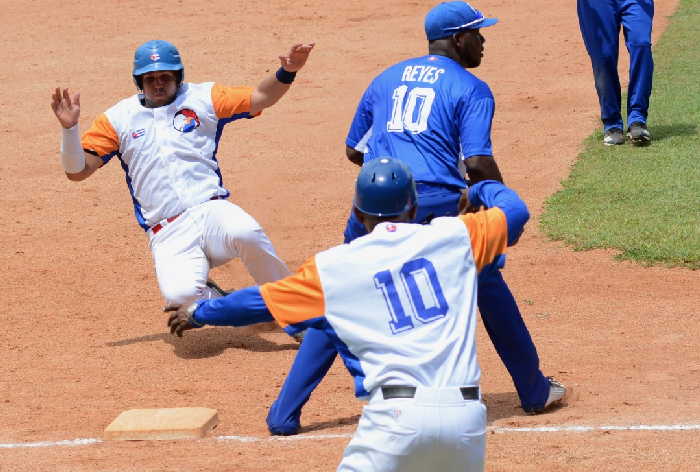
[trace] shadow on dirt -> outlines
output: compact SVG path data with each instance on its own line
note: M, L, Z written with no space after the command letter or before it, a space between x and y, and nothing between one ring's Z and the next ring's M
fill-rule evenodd
M516 419L514 418L529 416L520 406L520 401L515 391L511 392L487 393L483 395L483 399L487 406L487 422L490 424L498 420L506 418ZM562 407L552 405L547 411L541 414L546 414L557 410Z
M506 418L516 418L526 416L526 414L519 406L519 399L515 392L486 393L483 398L487 406L488 423L490 424L498 420ZM312 433L347 425L355 425L359 422L360 414L345 417L327 421L312 423L301 428L299 432L302 434Z
M258 334L242 328L213 327L185 332L183 338L178 338L167 332L141 336L105 343L110 347L119 347L139 343L161 341L172 345L176 356L185 359L198 359L217 356L227 349L241 349L253 352L272 352L298 349L298 344L289 337L289 342L277 343L264 338Z
M302 434L316 432L341 426L350 425L355 425L358 423L360 416L359 414L327 421L312 423L308 425L302 427L299 432Z

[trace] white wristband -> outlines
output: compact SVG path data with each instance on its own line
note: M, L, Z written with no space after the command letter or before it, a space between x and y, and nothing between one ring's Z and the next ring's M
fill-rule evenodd
M61 157L61 162L66 173L73 174L81 172L85 167L85 156L80 139L78 124L68 129L62 128Z

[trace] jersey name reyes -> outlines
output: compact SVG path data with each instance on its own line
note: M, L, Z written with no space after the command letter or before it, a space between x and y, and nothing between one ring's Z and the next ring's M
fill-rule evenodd
M445 69L433 66L415 65L409 65L404 68L401 80L407 82L423 82L432 84L436 83L439 78L445 71Z

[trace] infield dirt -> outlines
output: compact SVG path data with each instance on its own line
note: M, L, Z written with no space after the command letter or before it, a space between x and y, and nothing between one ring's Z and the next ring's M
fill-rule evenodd
M0 333L0 351L4 363L0 383L0 445L97 437L119 412L131 408L204 406L218 410L221 423L214 434L267 437L264 418L296 352L296 343L282 334L208 327L176 339L168 334L145 235L136 223L121 167L114 161L83 184L70 183L63 175L58 158L59 128L49 106L52 89L60 85L82 93L82 128L117 100L134 92L130 69L134 47L149 39L167 39L180 47L189 81L253 86L278 67L277 57L296 41L316 41L316 49L287 96L257 119L228 125L218 155L233 200L257 218L292 269L318 251L341 242L357 168L344 158L344 137L358 99L369 81L387 65L426 52L421 20L432 3L408 1L205 2L171 2L161 6L132 1L75 2L66 7L50 1L3 2L1 42L0 162L4 329ZM598 109L589 62L579 33L574 0L544 1L480 0L475 5L501 22L487 31L483 65L474 72L492 87L498 105L493 128L494 152L506 181L524 196L534 216L519 246L511 251L505 273L538 348L544 372L560 379L576 391L567 407L542 416L524 416L512 384L482 328L479 332L479 350L490 425L498 427L700 424L700 364L697 273L682 269L648 268L615 261L609 251L574 252L538 233L537 221L545 198L557 190L577 155L582 140L598 126ZM348 438L285 442L185 441L106 443L76 447L0 448L0 471L13 471L334 471ZM488 436L487 471L699 470L700 432L599 432L583 433L508 433ZM304 410L303 434L352 433L362 405L353 398L351 380L338 361ZM252 283L240 262L213 271L214 278L224 287L242 287ZM657 0L654 38L658 38L678 2ZM624 51L620 69L627 74Z

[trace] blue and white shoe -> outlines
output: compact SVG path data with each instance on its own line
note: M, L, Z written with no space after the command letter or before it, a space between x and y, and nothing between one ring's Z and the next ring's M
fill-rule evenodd
M567 389L563 384L551 377L546 377L550 385L548 397L545 403L542 407L524 408L524 410L527 414L534 415L543 413L551 407L553 407L561 405L565 399L567 394Z

